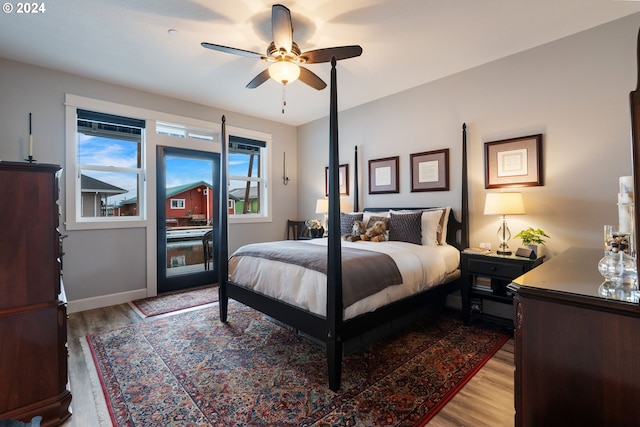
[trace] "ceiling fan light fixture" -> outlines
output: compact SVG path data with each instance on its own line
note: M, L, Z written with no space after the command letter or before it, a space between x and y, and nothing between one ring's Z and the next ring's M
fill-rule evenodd
M299 66L293 63L286 61L279 61L270 65L268 69L270 77L275 80L285 85L294 81L297 80L300 74L300 70Z

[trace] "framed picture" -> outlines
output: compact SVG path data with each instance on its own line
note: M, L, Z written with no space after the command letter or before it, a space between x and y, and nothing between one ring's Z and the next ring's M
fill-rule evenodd
M392 157L373 160L369 160L369 194L399 193L399 156Z
M449 191L449 149L442 149L433 151L410 154L411 178L411 192L442 191Z
M340 195L349 195L349 175L348 170L349 164L344 164L339 166L339 183ZM328 183L329 179L328 178L329 168L325 166L325 195L328 196Z
M485 188L521 187L530 186L543 186L542 167L542 134L522 137L485 143Z

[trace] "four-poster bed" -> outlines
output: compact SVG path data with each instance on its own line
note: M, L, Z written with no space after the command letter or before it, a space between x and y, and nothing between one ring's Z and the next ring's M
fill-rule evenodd
M459 251L468 245L466 157L466 125L463 125L462 159L462 223L456 220L451 209L442 210L442 218L446 218L446 244L423 247L404 242L387 242L383 243L359 242L349 244L343 241L341 233L340 212L336 69L336 62L334 58L331 62L330 135L328 238L304 242L274 242L309 246L321 249L323 266L319 269L301 273L305 278L315 274L316 280L325 280L320 299L321 308L313 310L294 301L286 301L277 295L289 293L288 289L269 292L254 290L244 283L235 283L242 274L252 274L238 259L248 258L237 253L229 260L227 233L226 191L227 185L226 167L221 168L220 207L217 230L218 254L220 320L227 322L228 298L239 301L324 343L326 348L329 383L329 389L336 391L340 388L341 368L344 343L363 334L422 307L438 297L443 297L460 288ZM380 294L391 294L390 300L363 305L369 308L349 310L355 305L349 300L350 280L354 275L348 260L359 259L351 251L359 251L351 246L367 247L363 252L382 252L403 267L399 271L403 283L394 283L388 288L377 291L365 298L379 298ZM405 269L407 252L412 253L424 252L427 264L443 264L442 272L429 274L431 282L414 284L412 291L406 291L402 288L410 275ZM270 271L269 264L252 260L254 272ZM355 176L354 207L358 209L357 175ZM226 124L222 117L222 140L226 142ZM432 271L430 267L420 264L415 267L420 271ZM271 249L272 256L280 256L280 248L276 246ZM222 159L226 158L227 147L222 143ZM291 268L304 269L299 264ZM343 290L343 279L348 287ZM280 275L292 277L286 272ZM321 297L326 296L326 305ZM295 251L302 252L297 245ZM357 151L356 147L356 172L357 168ZM449 260L440 262L440 258ZM425 215L422 211L418 216Z

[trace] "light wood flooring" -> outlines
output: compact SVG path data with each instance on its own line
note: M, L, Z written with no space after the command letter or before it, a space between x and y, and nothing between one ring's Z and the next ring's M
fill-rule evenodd
M510 339L494 356L440 412L428 423L428 427L512 427L514 423L513 374L514 370L513 339ZM68 427L76 427L99 426L98 416L80 340L88 334L123 327L133 323L143 321L131 308L127 303L115 306L70 314L68 325L69 369L70 382L73 399L71 404L73 415L63 426Z

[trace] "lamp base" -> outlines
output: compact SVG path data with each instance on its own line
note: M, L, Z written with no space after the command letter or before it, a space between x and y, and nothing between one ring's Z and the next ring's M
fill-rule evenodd
M496 252L499 255L510 255L513 253L512 252L507 244L503 240L499 246Z

